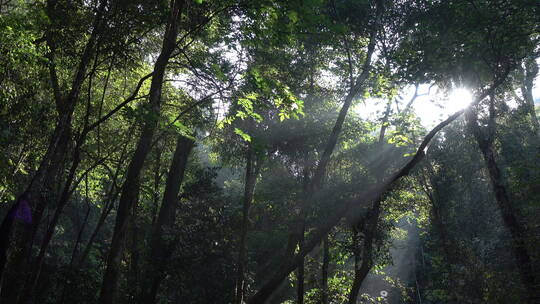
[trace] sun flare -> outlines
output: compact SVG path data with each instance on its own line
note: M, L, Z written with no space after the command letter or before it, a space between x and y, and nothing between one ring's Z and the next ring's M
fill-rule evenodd
M445 105L445 110L450 113L458 111L467 107L472 101L472 96L469 90L462 88L456 88L450 93L448 97L448 101Z

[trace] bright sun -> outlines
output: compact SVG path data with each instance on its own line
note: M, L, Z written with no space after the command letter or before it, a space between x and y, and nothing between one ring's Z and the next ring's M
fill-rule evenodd
M472 95L469 90L462 88L456 88L449 93L445 94L443 90L435 88L429 90L429 85L421 85L418 91L418 96L412 105L415 111L424 126L429 128L444 120L450 115L458 111L467 107L472 101ZM373 119L381 116L385 109L386 102L374 99L368 99L363 102L355 106L354 110L364 119ZM403 107L405 103L409 102L415 91L414 87L410 87L406 89L403 104L400 106Z
M448 102L444 104L446 112L450 114L465 108L472 102L472 96L468 89L461 88L456 88L449 94Z

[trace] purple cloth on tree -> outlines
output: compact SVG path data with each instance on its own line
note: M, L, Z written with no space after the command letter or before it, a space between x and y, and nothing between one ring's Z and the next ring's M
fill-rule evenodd
M23 199L19 203L15 211L14 216L15 219L19 219L28 224L32 222L32 218L31 209L29 205L28 201Z

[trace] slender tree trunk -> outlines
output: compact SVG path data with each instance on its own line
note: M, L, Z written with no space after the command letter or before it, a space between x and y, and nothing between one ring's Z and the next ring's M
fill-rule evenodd
M534 86L534 81L538 73L539 69L537 64L535 58L527 58L525 61L525 67L523 83L522 82L521 90L525 103L527 109L531 116L531 120L535 131L538 136L540 136L540 124L535 110L535 106L533 94L532 94Z
M309 213L309 205L315 193L322 185L323 179L326 173L327 167L337 142L349 109L354 99L364 88L365 81L367 80L371 66L371 58L375 48L375 31L372 31L369 42L365 61L364 61L362 73L360 74L352 85L345 99L331 133L325 145L322 155L309 184L307 194L301 201L300 206L300 215L297 221L297 225L293 227L288 239L287 246L281 265L281 269L286 269L289 262L293 257L297 246L305 228L305 215ZM276 287L280 285L278 283Z
M329 302L328 278L329 274L329 263L330 259L329 250L329 238L327 234L324 238L323 243L323 254L322 275L322 304L328 304Z
M405 165L391 174L383 183L372 186L359 195L359 199L349 201L336 204L334 214L325 215L323 223L312 232L303 250L291 258L284 261L284 262L249 300L248 304L264 303L270 297L273 292L290 273L294 271L304 257L337 225L343 217L349 214L353 220L362 216L365 203L372 202L375 207L378 203L377 202L383 199L386 193L392 189L394 183L404 177L409 175L411 171L425 156L425 151L433 138L437 135L438 132L461 116L465 110L460 110L451 115L445 120L433 127L423 139L412 158L407 161ZM503 83L509 71L507 69L502 76L494 80L490 87L476 97L471 106L476 104L490 94Z
M235 298L234 303L239 304L243 302L245 295L245 272L247 268L247 235L249 228L249 213L254 196L257 176L260 169L260 163L257 159L253 146L249 143L246 159L246 167L245 182L242 215L242 223L240 235L238 259L237 262L237 275L235 290Z
M372 247L380 214L380 200L376 200L371 210L367 215L369 217L361 221L353 228L353 240L355 264L354 268L355 272L352 286L349 295L349 304L356 304L359 291L362 284L373 264L372 257ZM389 119L391 111L391 104L392 100L388 100L387 106L384 114L377 144L380 155L383 155L383 150L385 142L385 134L388 127ZM381 167L377 166L377 171L375 174L377 182L382 184L386 167L383 164ZM364 233L365 237L363 241L363 248L360 248L360 232ZM409 104L412 104L417 95L416 91Z
M359 281L360 268L362 263L362 258L361 241L359 229L359 225L352 227L352 240L354 260L354 274L353 283L349 292L348 303L351 304L357 304L357 297L359 290L360 286Z
M20 302L23 303L30 301L30 299L35 296L35 292L45 257L46 252L54 234L56 226L59 220L64 208L68 202L71 195L71 186L75 179L76 168L78 167L80 160L80 154L81 150L77 145L75 158L73 159L69 174L65 185L54 212L51 222L48 226L40 246L39 254L38 255L33 263L33 269L30 273L27 281L25 285L23 295L22 293Z
M25 192L30 197L29 201L32 208L32 224L13 228L17 240L12 249L12 256L10 265L9 280L0 280L8 286L3 286L1 298L4 302L15 303L22 285L21 279L26 272L25 262L29 261L31 244L37 232L44 211L49 201L54 200L54 189L59 177L59 169L68 151L71 134L71 123L74 110L79 98L81 88L86 76L86 72L90 61L96 51L98 39L104 23L105 8L108 0L100 0L93 25L93 30L82 54L69 92L66 96L61 96L58 87L58 81L53 63L50 64L51 78L55 93L55 100L59 117L57 123L46 152L41 161L39 167L27 188ZM4 255L8 248L0 248ZM3 270L6 265L0 265ZM49 7L48 13L52 12ZM7 273L0 271L3 275Z
M132 216L130 222L130 229L129 233L131 234L129 248L130 246L129 258L130 256L129 267L129 272L127 276L127 281L129 287L125 294L128 296L128 301L132 303L136 302L136 298L138 295L138 285L142 285L139 281L140 247L139 240L140 242L139 235L140 233L137 221L139 216L138 213L138 204L133 204Z
M69 267L71 268L79 250L79 246L81 242L83 234L86 229L86 228L91 210L90 200L88 196L89 187L88 184L88 177L86 177L85 180L86 195L85 199L87 207L83 221L82 225L81 226L77 235L76 241L74 245L70 260Z
M91 250L96 237L104 224L106 219L112 210L114 205L114 201L115 201L119 193L118 192L112 193L112 191L110 197L107 202L103 208L97 223L83 251L78 260L77 266L83 267L87 257Z
M305 259L302 259L299 265L298 264L297 277L297 303L299 304L303 304L304 302L304 295L305 289L304 291L305 275ZM298 241L299 248L303 248L304 246L305 236L305 232L303 228L300 235L299 243Z
M161 148L156 148L155 154L156 160L155 158L154 179L154 187L152 213L152 226L154 226L157 219L160 203L160 187L162 179L161 170L161 163L162 153L163 153ZM159 146L159 141L158 144Z
M365 223L359 225L361 231L363 231L365 236L362 247L355 255L355 271L353 283L349 295L349 304L356 304L358 295L361 286L373 265L373 258L372 254L374 237L376 233L381 209L380 207L381 197L374 202L374 205L370 211L366 216Z
M194 141L186 137L179 135L170 168L168 172L164 194L158 217L152 231L150 238L150 246L149 255L147 261L147 269L144 276L145 284L143 284L139 301L146 304L155 303L160 284L164 278L168 260L174 245L169 241L170 231L174 226L178 201L179 190L183 181L189 155L194 145Z
M107 266L101 288L99 303L104 304L112 304L115 299L123 247L126 236L127 224L131 216L132 205L136 203L136 199L135 194L139 186L140 177L143 165L150 150L154 134L157 127L161 106L161 95L166 66L176 46L176 42L178 34L181 13L185 2L184 0L172 0L170 13L166 31L164 36L162 49L160 54L155 62L150 90L148 108L150 116L143 126L141 134L136 146L136 149L127 170L126 178L122 188L113 234L113 236L107 260Z
M67 276L63 280L62 287L62 291L60 303L65 303L65 301L68 283L69 280L74 278L73 275L73 264L75 260L76 256L79 251L79 246L81 242L83 234L87 225L89 216L90 215L91 207L88 196L88 181L86 176L85 181L86 195L85 199L87 206L87 210L84 217L83 222L78 232L76 241L73 248L70 260L68 267Z
M119 161L115 170L113 174L110 178L111 184L106 197L105 203L97 223L77 263L78 267L83 267L87 257L91 250L94 242L101 228L105 223L106 219L114 207L115 203L120 191L116 185L120 171L122 167L124 158L127 153L128 145L129 140L125 144L120 154ZM133 124L130 129L128 133L128 140L130 139L135 129L135 124Z
M297 304L303 304L304 300L305 286L305 262L303 258L298 267L297 276ZM311 170L309 162L308 152L306 150L303 157L304 166L303 171L303 196L308 197L312 194L310 191L310 172ZM304 205L300 212L300 221L298 235L298 247L300 251L304 249L305 235L306 226L307 210L307 205Z
M487 132L483 132L477 122L477 117L473 110L467 112L467 117L469 126L472 132L475 137L484 159L485 165L488 171L493 190L503 221L511 236L511 244L513 253L522 282L528 294L528 302L532 304L540 302L540 292L537 283L537 276L533 268L532 261L527 249L526 241L527 233L526 228L518 219L518 212L512 202L501 172L496 160L493 145L495 129L495 118L493 100L491 100L490 111L490 116L487 129Z

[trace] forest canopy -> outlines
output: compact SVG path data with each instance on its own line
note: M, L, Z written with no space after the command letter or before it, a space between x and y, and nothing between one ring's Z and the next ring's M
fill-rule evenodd
M434 303L540 303L540 126L539 119L540 7L537 0L85 0L0 0L0 285L0 303L250 303Z

